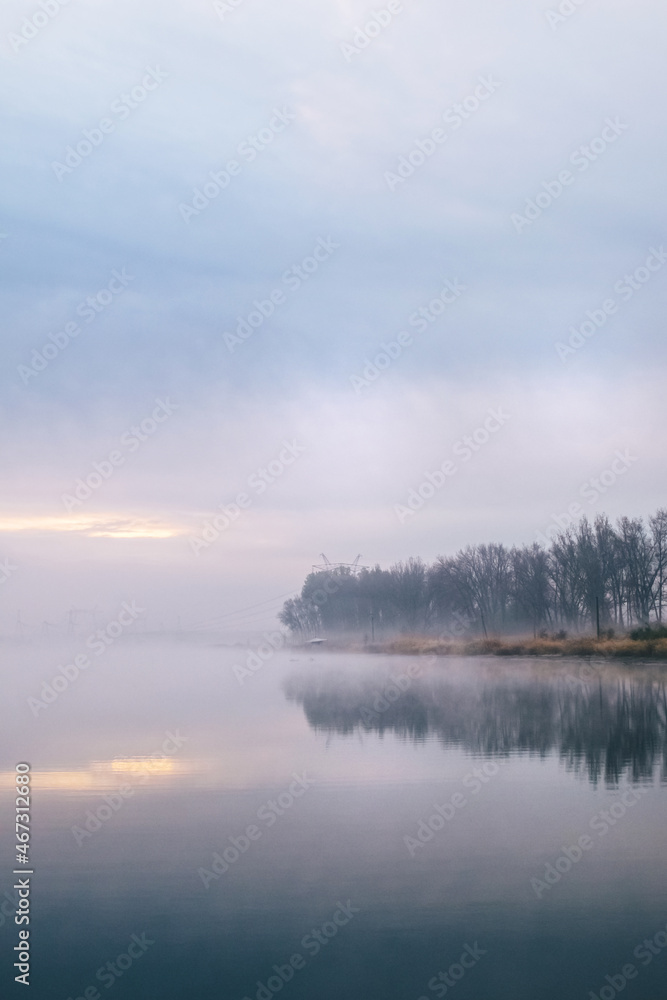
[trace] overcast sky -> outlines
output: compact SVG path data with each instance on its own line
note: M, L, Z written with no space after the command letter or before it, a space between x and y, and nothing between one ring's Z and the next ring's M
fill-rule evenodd
M214 620L263 626L324 552L332 560L386 565L414 554L429 560L475 541L534 542L573 503L586 513L646 515L665 503L664 303L667 262L663 188L666 138L662 122L666 12L659 0L589 0L548 4L542 0L425 0L369 4L355 0L220 0L69 0L5 0L0 29L5 68L0 259L3 293L0 561L0 632L13 632L18 610L32 627L63 620L72 605L110 616L121 601L137 599L156 625ZM428 478L449 460L448 473L417 510L406 507ZM219 538L202 532L218 513ZM228 523L220 507L240 500Z

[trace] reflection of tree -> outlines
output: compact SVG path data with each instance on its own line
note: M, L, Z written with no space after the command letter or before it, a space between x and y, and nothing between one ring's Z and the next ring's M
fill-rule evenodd
M602 778L611 785L625 775L635 782L648 778L661 766L663 779L667 776L667 698L664 684L627 681L615 683L569 684L562 681L508 680L456 683L439 678L404 680L402 691L387 672L361 678L334 672L322 675L295 675L284 685L287 699L303 706L308 723L315 729L349 735L357 731L392 733L406 740L423 741L431 734L446 745L455 745L474 753L500 756L523 751L544 757L556 752L569 769L585 772L594 784Z
M667 772L666 705L664 685L639 684L625 682L614 686L600 685L569 694L561 706L558 729L559 749L562 758L572 767L584 761L592 781L603 775L607 782L617 782L626 772L635 782L652 775L655 767L662 760L663 777Z

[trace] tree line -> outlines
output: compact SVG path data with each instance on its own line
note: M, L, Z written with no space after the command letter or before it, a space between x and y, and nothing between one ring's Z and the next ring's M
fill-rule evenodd
M297 636L340 635L378 639L404 634L442 635L454 637L530 633L535 635L566 631L625 630L635 626L662 623L667 599L667 509L661 509L646 519L621 517L614 526L604 513L591 522L586 518L558 533L547 548L538 543L510 548L501 543L470 545L451 556L441 556L430 565L415 557L383 569L379 566L357 571L345 566L309 573L298 597L287 600L278 616L282 624Z

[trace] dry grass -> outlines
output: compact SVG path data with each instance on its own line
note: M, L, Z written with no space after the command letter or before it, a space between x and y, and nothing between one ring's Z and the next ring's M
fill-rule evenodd
M514 639L482 639L463 642L418 636L405 636L382 644L374 644L370 649L377 652L411 655L451 655L464 656L468 655L523 656L552 656L569 657L582 656L667 659L667 637L645 640L633 640L626 637L607 639L583 636L563 639L522 638Z

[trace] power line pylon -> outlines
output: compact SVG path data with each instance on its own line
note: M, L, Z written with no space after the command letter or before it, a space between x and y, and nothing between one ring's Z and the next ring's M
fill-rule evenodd
M321 553L322 564L313 565L313 570L317 572L330 572L336 569L346 567L350 569L355 574L359 572L363 569L368 569L368 567L358 565L362 555L359 553L352 563L342 563L344 562L333 563L328 559L324 553Z

